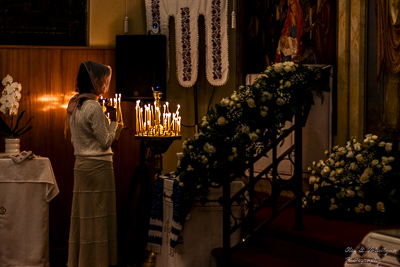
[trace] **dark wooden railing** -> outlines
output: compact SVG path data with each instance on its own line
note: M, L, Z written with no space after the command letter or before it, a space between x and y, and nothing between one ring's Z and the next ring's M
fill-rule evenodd
M303 221L302 198L303 194L302 181L302 129L305 124L309 109L303 116L299 115L295 117L295 123L269 144L262 153L253 156L248 160L249 176L249 182L239 191L231 197L230 186L231 180L226 178L223 187L223 247L222 266L226 267L230 265L230 258L233 252L238 249L245 243L250 241L260 230L271 222L285 209L290 205L293 204L295 208L295 214L294 229L299 230L303 229ZM257 182L264 178L271 186L271 190L268 198L259 198L255 192L255 187ZM284 160L289 160L294 167L294 171L292 176L283 180L278 172L278 165ZM254 163L272 151L271 163L263 170L254 177ZM231 210L231 206L235 203L239 203L244 202L248 211L244 218L235 218ZM255 225L254 215L266 207L270 207L272 210L271 216L259 224ZM278 148L282 143L286 139L294 133L294 143L284 151L278 154ZM241 227L243 239L231 248L231 235ZM283 190L288 190L292 191L294 196L282 202L277 200Z

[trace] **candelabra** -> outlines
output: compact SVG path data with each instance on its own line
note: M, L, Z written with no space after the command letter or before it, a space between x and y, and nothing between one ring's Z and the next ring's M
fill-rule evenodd
M153 95L155 99L154 106L148 105L140 106L140 100L136 102L136 133L135 137L141 140L146 147L149 148L154 156L156 177L162 173L162 154L166 152L174 141L181 138L181 118L179 115L179 111L180 105L177 106L176 112L171 114L168 102L165 103L161 109L161 102L162 92L154 91Z

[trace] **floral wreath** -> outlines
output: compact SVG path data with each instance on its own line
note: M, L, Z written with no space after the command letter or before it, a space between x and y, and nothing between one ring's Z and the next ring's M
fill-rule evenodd
M247 167L249 156L253 153L259 153L275 138L283 133L286 121L292 121L295 114L304 114L313 103L313 91L323 100L323 92L330 90L325 76L330 74L317 67L297 65L292 62L284 63L277 63L267 68L260 77L252 85L242 86L229 97L224 98L203 117L199 126L200 132L194 135L194 139L188 139L183 142L183 157L177 162L180 170L178 178L181 185L193 193L208 192L209 186L220 186L225 178L239 177L243 174Z

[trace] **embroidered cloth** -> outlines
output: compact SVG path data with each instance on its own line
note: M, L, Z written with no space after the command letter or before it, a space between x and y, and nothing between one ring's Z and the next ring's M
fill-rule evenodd
M173 255L175 252L182 253L182 244L181 233L186 216L189 212L190 204L190 200L188 194L179 186L179 182L176 178L176 172L172 172L158 177L155 182L155 188L153 192L153 196L152 207L150 215L150 224L149 228L147 249L156 253L161 253L162 239L162 231L164 230L170 233L168 242L170 249L169 255ZM167 222L163 222L164 216L164 207L163 203L165 201L172 202L173 210L172 218L167 218Z
M227 82L229 69L228 48L228 5L227 0L211 0L207 1L201 0L196 1L180 0L145 0L146 12L146 23L148 32L154 30L153 25L158 26L160 33L169 36L168 23L170 15L175 18L175 24L177 79L182 86L187 87L191 87L196 83L198 75L198 61L199 57L198 42L199 40L198 19L200 15L204 16L205 25L206 49L206 76L211 85L216 86L222 86Z

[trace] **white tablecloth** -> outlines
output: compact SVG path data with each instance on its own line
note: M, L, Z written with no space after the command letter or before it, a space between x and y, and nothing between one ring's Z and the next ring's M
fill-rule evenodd
M163 219L163 228L161 253L156 256L156 267L208 267L216 266L215 258L211 254L212 249L223 246L222 226L223 218L221 196L222 198L222 188L212 189L208 198L210 200L204 206L199 203L194 203L186 220L183 227L183 254L176 253L170 255L169 237L170 233L170 225L172 221L173 209L173 204L171 198L173 181L169 179L165 179L164 186ZM244 214L244 204L232 206L232 211L235 217L239 218L243 218ZM245 185L240 181L234 181L231 185L231 196L239 190ZM239 228L231 237L231 245L237 244L241 237L241 232Z
M400 266L400 229L390 229L388 230L378 230L368 233L357 247L350 247L346 248L346 252L350 255L346 259L344 267L373 267L380 266L391 267Z
M0 158L0 267L21 266L37 267L50 266L49 261L49 203L59 192L50 161L48 158L42 158L28 159L19 164L14 163L10 158Z

